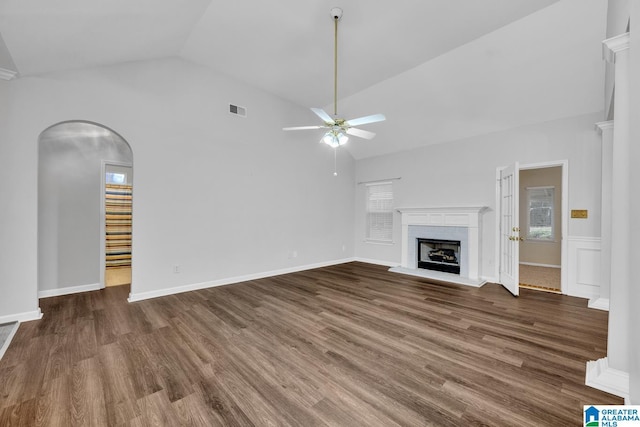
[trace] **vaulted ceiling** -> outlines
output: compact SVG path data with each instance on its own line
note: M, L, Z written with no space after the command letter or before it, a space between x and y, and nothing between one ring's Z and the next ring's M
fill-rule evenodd
M605 36L606 0L397 0L389 3L360 0L280 0L274 1L160 0L0 0L0 46L0 69L13 67L22 76L143 60L179 56L308 108L331 105L333 94L333 24L328 12L336 5L345 11L339 27L339 112L348 118L382 112L389 120L366 127L379 135L372 141L355 140L348 148L357 159L434 143L439 143L543 121L603 110L603 69L599 43ZM317 118L309 111L309 123L283 123L278 126L316 124Z

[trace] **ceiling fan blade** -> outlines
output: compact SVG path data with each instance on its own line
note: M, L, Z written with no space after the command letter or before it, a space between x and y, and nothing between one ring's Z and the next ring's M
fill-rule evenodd
M333 125L335 122L333 118L322 109L318 108L311 108L312 111L326 123Z
M378 122L386 120L386 117L382 114L375 114L373 115L367 116L349 120L345 123L351 126L357 126L372 123Z
M372 139L377 135L373 132L355 128L348 128L346 131L347 134L366 139Z
M298 127L287 127L283 128L284 131L297 130L319 129L325 127L326 126L300 126Z

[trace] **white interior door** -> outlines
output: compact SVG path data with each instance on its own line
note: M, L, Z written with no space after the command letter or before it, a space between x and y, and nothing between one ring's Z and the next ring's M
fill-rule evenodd
M500 283L516 297L519 293L519 247L520 239L519 216L519 164L517 163L504 169L500 173L500 266L499 273Z

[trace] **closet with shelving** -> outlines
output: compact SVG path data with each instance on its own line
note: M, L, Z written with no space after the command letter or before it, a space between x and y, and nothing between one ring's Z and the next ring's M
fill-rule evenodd
M132 186L128 184L106 184L105 191L105 286L117 286L131 283L131 254L132 220Z

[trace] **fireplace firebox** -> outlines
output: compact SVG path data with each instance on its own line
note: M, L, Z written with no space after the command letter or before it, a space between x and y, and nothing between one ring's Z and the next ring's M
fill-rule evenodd
M418 268L433 270L457 274L460 274L460 241L432 239L417 238L417 244L418 248L417 255L417 264Z

